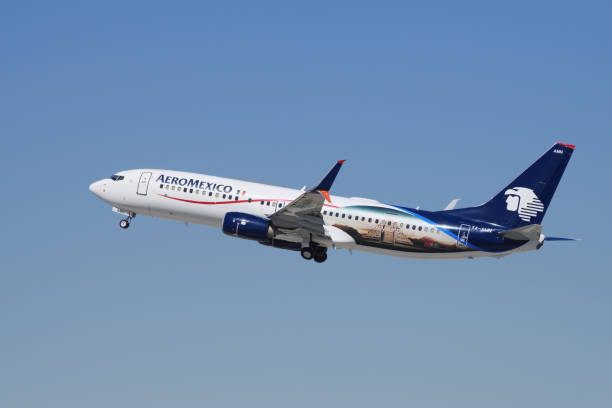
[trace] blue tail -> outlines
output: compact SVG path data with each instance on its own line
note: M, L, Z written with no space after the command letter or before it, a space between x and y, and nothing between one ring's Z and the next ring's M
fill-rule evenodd
M543 218L575 147L569 144L557 143L552 147L525 171L489 201L482 205L475 207L447 211L447 213L463 217L491 223L510 228L515 228L531 224L541 224Z

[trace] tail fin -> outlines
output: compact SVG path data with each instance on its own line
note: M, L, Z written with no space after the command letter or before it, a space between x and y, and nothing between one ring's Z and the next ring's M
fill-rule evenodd
M496 224L511 228L515 228L531 224L541 224L543 218L575 147L574 145L557 143L506 187L490 200L484 204L477 207L453 210L453 214Z

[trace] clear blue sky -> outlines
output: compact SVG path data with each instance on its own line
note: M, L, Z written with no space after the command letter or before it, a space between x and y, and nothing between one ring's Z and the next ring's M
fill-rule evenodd
M246 407L381 406L390 407L612 407L612 282L609 247L612 108L612 8L609 2L368 2L109 2L22 2L5 3L0 14L0 127L3 182L0 291L0 406L7 407ZM396 204L439 210L457 196L468 206L487 200L557 140L578 145L543 224L546 234L585 237L581 243L549 243L540 251L499 260L420 261L333 250L324 265L304 262L299 255L224 236L219 230L138 216L129 231L120 230L117 215L87 191L89 183L123 169L150 167L192 171L295 187L315 184L337 159L348 159L334 186L335 194L370 197Z

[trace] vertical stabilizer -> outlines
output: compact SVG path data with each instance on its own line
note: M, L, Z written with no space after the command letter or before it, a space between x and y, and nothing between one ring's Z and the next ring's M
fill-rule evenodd
M530 224L540 224L547 210L561 178L575 147L576 146L557 142L524 172L486 203L480 206L449 211L453 214L486 222L490 222L510 228L515 228Z

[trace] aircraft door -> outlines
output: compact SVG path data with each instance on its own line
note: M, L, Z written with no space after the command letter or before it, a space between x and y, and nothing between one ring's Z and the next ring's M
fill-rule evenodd
M152 173L150 172L142 172L138 185L137 190L137 194L142 195L147 195L148 187L149 183Z
M471 226L467 224L461 224L461 225L458 232L458 237L459 239L456 244L458 248L463 248L467 247L468 240L469 236L469 233L471 229Z

